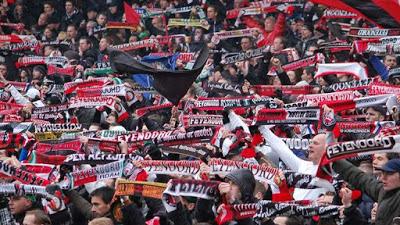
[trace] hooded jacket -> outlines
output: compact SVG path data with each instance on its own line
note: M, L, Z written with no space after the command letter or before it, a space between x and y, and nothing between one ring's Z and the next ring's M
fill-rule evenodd
M254 201L253 193L255 188L256 182L254 177L251 171L247 169L241 169L237 170L234 170L225 177L234 183L239 186L242 197L242 199L241 199L243 203L250 203Z

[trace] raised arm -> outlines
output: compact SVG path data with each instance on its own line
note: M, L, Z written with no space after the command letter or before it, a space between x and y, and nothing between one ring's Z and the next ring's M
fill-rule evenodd
M259 130L263 136L266 141L268 142L271 147L272 150L277 153L287 166L294 171L298 171L301 165L305 163L306 163L306 161L299 158L293 153L281 139L281 138L277 137L267 126L263 125L259 126Z

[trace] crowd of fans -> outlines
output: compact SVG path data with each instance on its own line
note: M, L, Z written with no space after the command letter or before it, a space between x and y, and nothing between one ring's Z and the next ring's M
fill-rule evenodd
M327 146L339 142L388 137L398 134L399 111L396 94L400 71L396 71L399 59L396 54L357 53L352 43L363 38L349 35L344 24L358 28L370 28L375 26L363 17L345 18L324 18L326 7L307 1L185 0L76 0L13 0L0 2L0 98L1 126L0 172L5 172L8 165L51 180L45 190L61 201L57 204L36 193L11 193L6 191L5 184L34 184L11 173L0 176L0 224L48 225L67 224L113 225L172 224L178 225L201 224L267 224L291 225L300 224L378 224L397 224L400 220L400 161L397 146L400 139L394 136L391 147L377 147L364 156L344 155L342 159L324 163L327 153ZM143 168L144 173L131 180L172 184L170 179L183 180L192 179L217 182L217 197L209 198L195 194L175 195L168 199L154 198L139 194L124 196L116 196L116 178L100 179L66 188L61 185L73 172L97 167L103 163L74 164L54 163L52 172L28 171L34 165L52 165L56 158L64 160L69 154L135 154L144 160L133 160L133 168ZM112 70L112 50L121 49L139 61L151 58L177 56L169 61L150 64L159 70L192 70L198 52L207 48L209 53L205 66L178 105L173 105L150 85L154 82L152 76L127 74ZM340 109L348 103L330 99L308 102L306 107L319 108L318 121L310 121L304 113L305 122L280 122L272 116L261 123L251 123L260 111L284 109L289 111L290 103L303 103L307 96L341 94L348 90L331 90L334 84L347 84L360 79L368 83L361 88L351 89L356 99L382 95L384 100L361 108L356 107ZM154 139L143 142L119 139L119 135L158 131L171 131L185 134L210 125L205 122L195 126L187 126L185 119L199 115L222 119L222 123L213 127L214 136L200 143L179 143L207 152L207 156L198 157L170 152ZM249 167L230 171L225 174L212 173L211 157L279 169L277 186L259 179ZM114 86L132 90L133 96L111 96L121 108L87 104L75 107L68 107L74 100L92 97L83 90ZM199 172L194 176L168 174L146 169L144 161L201 161ZM47 124L81 124L81 131L67 133L81 145L73 151L74 146L59 150L55 145L66 143L63 132L40 132L34 127ZM196 109L196 100L259 99L269 97L269 104L253 104L222 108ZM259 203L263 200L279 203L264 211L277 211L269 216L234 217L234 205ZM368 77L362 77L358 72L348 73L332 70L327 76L317 76L320 64L352 62L364 68ZM285 186L285 174L288 171L311 176L313 188ZM282 212L281 203L319 208L319 212L310 216L298 211ZM345 132L337 127L344 122L365 125L362 132ZM129 24L126 4L140 17L138 24ZM298 139L307 145L297 149L287 144L286 139ZM373 83L390 91L372 94L368 90ZM182 18L200 22L172 26L172 21ZM337 212L324 217L323 207L337 206ZM313 61L289 68L290 63L308 57ZM247 14L242 9L257 7L271 9ZM179 88L181 78L177 78L167 88ZM324 47L339 42L337 51ZM159 40L158 44L145 44L149 39ZM105 130L113 134L113 140L104 136ZM194 109L187 111L188 102L194 102ZM352 144L342 145L351 151ZM71 91L70 83L79 87ZM62 105L68 105L65 109L54 109ZM187 6L189 10L173 11ZM239 30L237 34L223 32ZM231 55L239 56L228 62ZM262 90L273 90L266 95ZM302 90L300 94L289 90Z

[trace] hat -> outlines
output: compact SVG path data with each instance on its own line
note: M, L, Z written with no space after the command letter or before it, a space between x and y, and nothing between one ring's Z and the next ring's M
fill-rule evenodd
M242 195L242 199L245 203L252 199L252 198L256 183L253 173L250 170L246 169L240 169L230 172L227 176L226 174L226 178L233 182L234 184L238 185Z
M386 164L385 163L381 169L382 171L387 172L400 172L400 159L393 159L389 160Z
M25 97L27 97L31 99L34 99L40 96L40 92L36 89L35 88L31 88L26 92Z

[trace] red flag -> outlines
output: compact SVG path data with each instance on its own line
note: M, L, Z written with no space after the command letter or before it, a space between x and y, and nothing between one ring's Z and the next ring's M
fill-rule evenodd
M124 8L126 20L126 22L137 26L138 25L140 24L140 16L130 5L125 2L124 3Z

